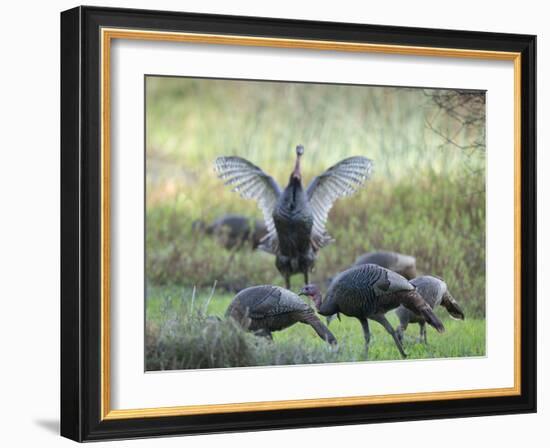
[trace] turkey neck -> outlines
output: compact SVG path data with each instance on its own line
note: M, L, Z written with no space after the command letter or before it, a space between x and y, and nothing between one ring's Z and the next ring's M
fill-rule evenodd
M338 311L330 302L332 301L328 300L323 301L323 298L321 292L317 292L312 298L319 313L324 316L330 316L334 314Z
M301 155L297 154L295 164L295 166L290 178L289 185L292 191L292 201L295 205L298 199L297 196L300 195L302 189L301 176L301 167L300 165Z
M295 178L299 180L301 185L301 174L300 165L301 155L299 154L297 154L295 164L295 166L291 176L291 178Z

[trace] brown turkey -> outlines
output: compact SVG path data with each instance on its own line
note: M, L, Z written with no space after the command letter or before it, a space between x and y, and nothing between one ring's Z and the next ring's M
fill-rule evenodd
M330 316L342 314L357 318L362 325L366 346L366 354L367 360L370 340L369 319L373 320L381 324L392 337L402 357L407 356L395 331L385 316L388 311L402 305L425 317L427 322L440 332L444 332L444 326L434 313L431 308L417 291L415 287L402 276L394 272L374 264L367 264L350 268L336 276L330 286L324 300L319 289L316 285L306 285L299 294L311 297L319 313L325 316Z
M416 261L415 257L395 252L385 251L378 251L376 252L369 252L362 255L355 261L354 266L366 264L375 264L398 273L409 280L417 276L416 269Z
M320 320L313 309L296 294L289 290L277 286L267 285L248 287L236 295L226 311L226 316L234 319L241 327L258 335L272 338L272 332L283 330L299 322L310 325L321 338L333 346L337 344L336 338Z
M227 214L216 219L213 223L208 225L202 220L193 221L192 227L194 231L202 231L208 235L214 236L220 244L228 250L245 248L246 243L250 243L252 249L256 249L259 245L261 240L267 233L267 229L262 221L254 219L252 220L245 216L234 214Z
M357 156L344 159L313 179L306 189L303 188L300 162L305 148L299 144L296 148L296 160L286 188L282 190L274 179L257 166L240 157L218 157L215 162L215 169L221 179L243 198L256 200L262 212L268 233L261 242L258 248L274 255L276 267L284 278L286 287L290 289L290 276L299 273L304 275L305 284L308 284L308 276L313 267L318 251L333 240L325 229L330 209L338 198L352 195L365 184L371 173L372 163L367 157Z
M446 283L442 280L432 276L420 276L409 281L416 287L418 292L430 306L434 311L439 304L446 309L453 318L460 320L464 320L464 313L449 291ZM416 313L400 305L395 311L399 319L400 323L396 330L399 340L402 341L404 332L407 328L409 323L418 323L420 326L420 340L427 344L426 321L423 316Z

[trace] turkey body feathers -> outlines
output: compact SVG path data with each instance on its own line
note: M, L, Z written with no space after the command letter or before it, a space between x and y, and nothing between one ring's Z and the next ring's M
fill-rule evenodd
M429 305L434 309L441 304L442 299L447 290L447 284L443 281L435 277L429 276L422 276L411 280L411 284L415 286L420 294Z
M368 264L353 267L341 273L335 277L320 308L320 313L324 315L331 315L337 312L341 312L349 316L360 318L378 313L382 313L399 306L398 298L395 293L413 291L414 287L403 277L393 272L373 264Z
M270 336L271 332L283 330L299 322L305 323L313 327L320 337L331 344L336 344L336 339L328 329L322 324L312 308L297 295L290 291L280 287L268 285L263 285L246 288L237 294L227 309L226 316L231 317L247 330Z
M249 217L233 214L226 214L217 219L205 228L205 234L214 235L223 246L227 249L242 248L246 242L250 242L253 249L256 248L263 237L267 232L266 228L263 221L255 220L251 221ZM196 221L198 227L202 222Z
M292 180L289 185L281 195L278 200L273 213L273 218L279 239L279 252L288 256L294 256L299 253L307 251L310 244L309 239L313 224L313 220L312 211L300 182L297 180Z
M366 253L357 258L354 265L371 264L375 264L391 270L398 273L409 280L416 277L416 261L415 257L395 252L381 251L373 252Z

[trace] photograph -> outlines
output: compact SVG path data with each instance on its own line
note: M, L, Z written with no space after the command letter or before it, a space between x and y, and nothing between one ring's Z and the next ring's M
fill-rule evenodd
M486 356L486 91L474 90L294 82L290 80L246 80L145 75L144 79L145 109L145 321L145 371L154 371L361 362L480 357Z

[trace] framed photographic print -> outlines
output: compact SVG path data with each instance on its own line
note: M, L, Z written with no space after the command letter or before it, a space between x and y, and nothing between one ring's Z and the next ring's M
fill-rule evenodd
M536 325L535 36L88 7L80 7L61 13L62 329L61 434L77 441L532 412L536 410Z

